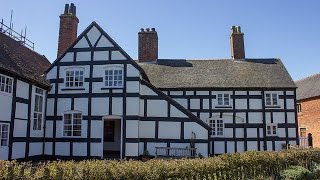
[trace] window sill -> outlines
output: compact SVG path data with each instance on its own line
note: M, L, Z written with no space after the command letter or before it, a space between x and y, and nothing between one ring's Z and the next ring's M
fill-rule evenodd
M85 88L63 88L65 89L61 89L61 91L72 91L81 90L85 90Z
M0 91L0 95L11 97L12 97L12 93L11 93Z
M211 135L210 138L225 138L225 136L221 135L222 136L217 136Z
M63 136L60 138L82 138L82 136Z
M266 105L265 108L281 108L281 106L277 105Z
M278 137L278 135L266 135L266 137Z
M216 105L215 108L232 108L232 106L228 106Z
M101 90L105 90L116 89L123 89L123 87L103 87L105 88L101 88Z

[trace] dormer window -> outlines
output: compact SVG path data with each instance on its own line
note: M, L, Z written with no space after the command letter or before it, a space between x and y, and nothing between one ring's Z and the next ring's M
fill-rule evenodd
M122 88L123 86L123 68L121 67L107 67L105 70L104 82L106 87L112 88L113 87L118 88Z
M84 70L83 68L79 68L75 69L71 68L66 70L65 81L65 86L68 88L72 88L83 87L84 81Z
M265 105L268 106L278 106L279 97L277 93L266 93L265 96Z

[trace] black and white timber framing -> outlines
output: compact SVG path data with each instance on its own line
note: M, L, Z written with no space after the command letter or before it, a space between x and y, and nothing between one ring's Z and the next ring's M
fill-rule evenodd
M197 152L204 156L247 151L252 150L280 150L283 144L298 144L297 118L296 107L296 88L256 88L252 87L240 88L210 87L196 88L158 88L150 82L143 68L130 57L97 23L92 22L63 55L59 57L46 72L46 78L51 84L50 91L48 87L38 87L44 90L46 96L43 104L45 111L43 131L36 133L31 128L33 113L35 85L28 81L1 70L0 74L13 78L13 90L11 95L4 96L0 95L1 102L0 109L6 109L7 114L1 115L0 123L10 123L9 144L7 148L0 148L0 159L73 159L104 158L106 151L119 151L120 158L140 156L146 148L151 155L155 155L155 147L185 147L190 146L190 141L193 137ZM66 137L64 133L64 115L70 113L81 113L81 131L80 136ZM105 86L105 70L114 67L122 69L123 75L123 86L110 88ZM82 69L84 78L83 86L75 88L66 87L66 72L72 69ZM111 143L104 142L104 126L107 121L113 121L118 128L115 133L118 141ZM223 136L217 137L210 134L211 128L207 122L211 119L222 119L224 124L223 129ZM265 106L265 94L270 92L278 94L278 106L271 107ZM220 93L230 94L230 105L221 107L217 106L217 95ZM277 136L267 136L267 127L269 123L277 125ZM10 107L5 105L10 103Z

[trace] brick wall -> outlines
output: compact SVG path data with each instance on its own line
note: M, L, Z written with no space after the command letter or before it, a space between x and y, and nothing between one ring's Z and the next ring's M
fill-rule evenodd
M320 147L320 97L314 97L316 98L312 98L305 100L299 101L297 102L301 104L301 112L298 113L298 117L299 133L300 135L300 128L306 128L306 134L311 133L313 136L313 143L314 147Z

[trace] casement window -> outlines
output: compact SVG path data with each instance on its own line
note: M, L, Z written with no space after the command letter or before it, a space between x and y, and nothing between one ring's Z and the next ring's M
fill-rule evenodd
M278 129L277 124L267 124L266 126L266 130L267 136L277 136L277 133Z
M66 69L65 80L65 87L70 88L72 88L83 87L84 81L84 69L82 68L74 68L76 69L71 68L67 70Z
M36 88L35 91L35 96L33 120L33 130L38 130L36 131L42 130L42 125L43 113L44 107L43 109L44 101L44 91L42 89L38 88Z
M300 113L302 112L301 104L299 102L297 105L297 112Z
M104 78L105 86L108 87L112 87L119 88L123 87L123 68L121 67L109 67L105 69L105 74Z
M1 74L0 75L0 92L10 93L10 94L12 93L13 79L9 77L5 76Z
M230 106L230 94L226 93L221 93L223 94L217 94L217 105L220 106Z
M6 147L8 146L9 136L9 124L7 123L0 123L0 147Z
M81 135L82 116L82 113L78 112L68 112L64 114L63 132L63 136L68 137L80 137Z
M278 106L279 98L278 94L276 93L266 93L265 96L265 105L268 106Z
M300 137L302 138L306 138L307 137L307 133L306 128L300 128Z
M223 119L209 119L208 122L209 125L212 129L210 135L211 133L211 136L217 137L225 135L224 134L224 126Z

